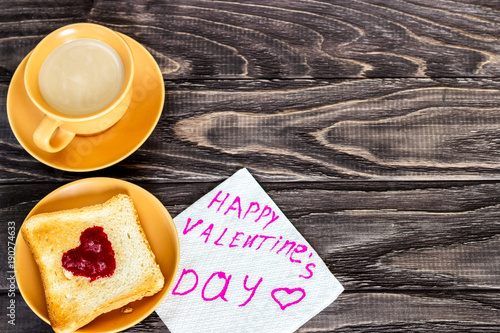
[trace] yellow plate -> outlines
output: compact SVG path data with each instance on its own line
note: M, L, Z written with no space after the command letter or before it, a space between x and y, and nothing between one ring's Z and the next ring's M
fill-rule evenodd
M147 191L138 186L125 181L109 178L87 178L70 183L59 188L49 194L34 207L27 217L41 213L82 207L102 203L118 193L128 194L133 200L142 225L165 279L165 286L159 293L129 304L135 310L129 314L124 314L118 309L100 316L76 332L117 332L128 328L138 323L151 314L166 296L174 281L177 272L179 260L179 241L175 225L167 210L159 200ZM49 324L49 321L42 282L39 271L30 251L20 232L16 240L15 261L16 276L19 289L24 299L31 309L43 320Z
M79 172L98 170L112 165L121 161L133 153L143 144L153 131L161 115L164 103L165 95L163 78L160 70L155 60L145 48L130 37L120 34L131 48L136 69L133 84L133 93L131 105L121 120L108 130L98 135L90 136L76 136L66 148L57 153L49 153L37 148L32 139L33 133L44 115L31 101L25 91L24 82L24 71L29 55L23 60L16 70L10 84L7 97L7 112L10 125L18 141L24 149L36 159L45 164L60 170Z

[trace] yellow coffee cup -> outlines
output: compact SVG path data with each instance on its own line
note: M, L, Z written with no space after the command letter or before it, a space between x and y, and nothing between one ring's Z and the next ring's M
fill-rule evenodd
M92 135L105 131L119 121L127 110L131 101L134 70L133 56L128 45L117 33L106 27L89 23L78 23L63 27L47 35L35 48L27 61L25 73L25 88L30 100L45 114L33 135L33 141L39 148L48 152L57 152L65 148L76 135Z

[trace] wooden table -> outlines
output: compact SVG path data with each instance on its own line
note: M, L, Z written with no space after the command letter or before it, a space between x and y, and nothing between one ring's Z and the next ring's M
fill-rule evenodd
M0 120L1 266L0 278L1 312L0 332L50 332L51 328L35 316L16 291L16 326L7 325L6 308L10 298L7 270L8 222L13 221L17 231L33 206L51 191L71 181L94 176L116 177L138 184L157 196L174 216L241 167L247 167L301 233L310 242L347 290L336 301L297 332L448 332L452 331L499 332L500 324L500 2L488 0L363 0L131 1L14 0L0 3ZM124 33L146 46L162 69L166 91L165 107L156 130L141 148L122 162L100 171L85 173L63 172L44 165L26 153L13 136L6 115L5 101L10 80L19 62L44 36L58 27L77 22L95 22ZM154 314L127 332L169 332L159 318Z

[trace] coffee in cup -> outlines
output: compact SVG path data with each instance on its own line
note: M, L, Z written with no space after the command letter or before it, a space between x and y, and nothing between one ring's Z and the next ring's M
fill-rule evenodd
M30 100L45 114L33 135L33 140L38 147L48 152L57 152L63 149L71 142L75 135L91 135L99 133L111 127L124 115L131 101L134 66L132 53L128 45L117 33L103 26L87 23L79 23L63 27L53 32L43 39L35 48L27 61L25 73L25 87Z
M69 115L85 115L102 109L116 98L123 83L123 64L117 52L107 44L98 40L89 38L81 38L64 43L53 50L44 61L40 69L38 80L39 89L46 102L56 110Z

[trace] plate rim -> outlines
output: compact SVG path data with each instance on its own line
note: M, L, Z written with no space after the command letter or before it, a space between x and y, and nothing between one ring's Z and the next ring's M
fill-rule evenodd
M178 272L180 257L180 242L178 232L172 217L162 202L150 192L138 185L127 181L111 177L90 177L73 181L63 185L51 191L38 201L26 216L21 225L30 217L34 215L36 210L45 204L44 200L49 200L50 197L69 187L76 186L80 183L91 182L99 182L99 180L103 180L121 185L120 189L125 189L128 187L132 187L148 197L151 200L156 201L167 219L172 225L173 234L175 242L176 253L173 273L173 277L168 286L166 283L162 289L166 289L163 294L146 313L124 326L115 330L102 331L102 333L116 333L130 328L136 325L151 315L164 300L173 286ZM19 273L18 266L18 245L22 237L25 243L20 228L16 237L14 257L15 263L14 272L18 289L24 301L28 306L32 312L36 314L38 318L50 325L50 320L36 310L31 303L27 301L22 288L17 282ZM81 332L80 329L85 327L85 325L74 332Z

